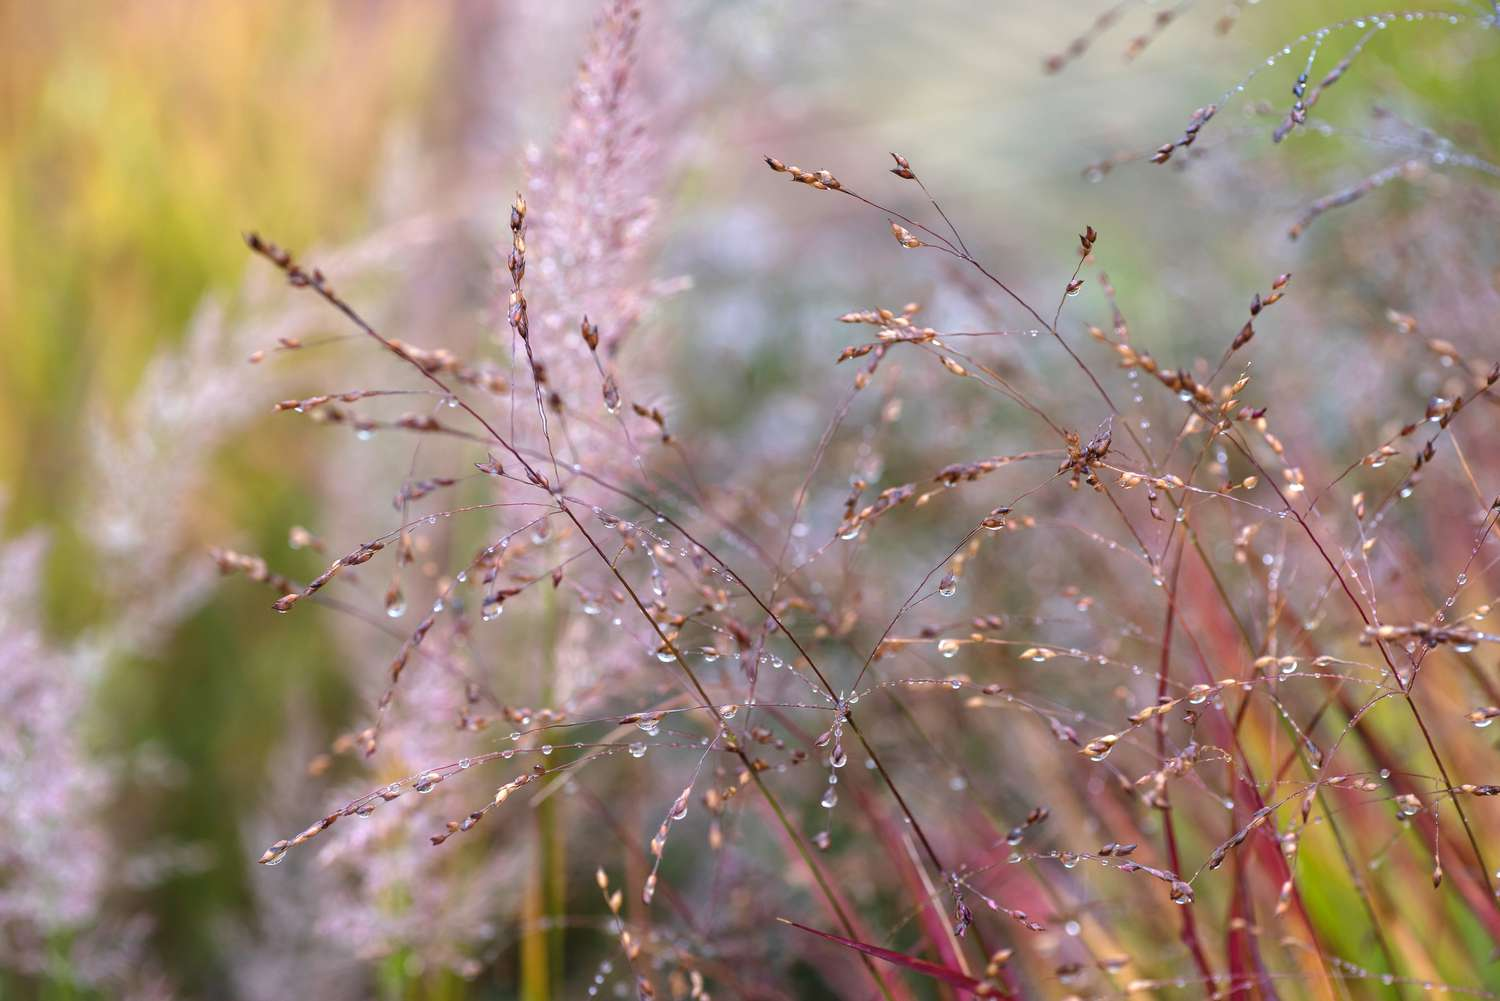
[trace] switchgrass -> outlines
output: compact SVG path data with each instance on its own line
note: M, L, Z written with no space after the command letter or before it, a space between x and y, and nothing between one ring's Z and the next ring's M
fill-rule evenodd
M639 14L623 1L606 7L546 192L511 202L493 344L471 357L378 327L319 265L252 233L248 247L345 324L386 364L379 385L289 400L277 409L384 444L402 461L388 526L377 534L294 535L336 557L303 582L248 554L218 551L218 566L268 586L276 613L330 612L398 624L365 721L330 749L387 772L262 853L271 867L374 822L391 838L426 833L422 851L523 857L522 870L484 890L512 901L517 936L474 934L463 974L495 968L529 998L574 991L681 997L1415 996L1428 990L1491 996L1497 935L1494 748L1479 732L1500 715L1488 656L1500 491L1496 477L1494 340L1438 329L1382 300L1392 335L1333 361L1307 347L1316 311L1287 308L1328 288L1275 270L1222 310L1222 329L1186 343L1133 327L1127 301L1102 271L1121 237L1070 222L1073 266L1036 291L989 266L910 160L896 153L884 185L765 158L804 197L838 198L1000 318L991 329L960 328L912 303L858 304L838 319L853 336L819 384L822 430L810 452L790 458L728 429L681 427L650 381L665 349L650 339L652 287L637 266L649 237L637 171L657 164L625 107ZM1316 125L1309 115L1377 35L1430 24L1490 33L1497 14L1366 15L1300 36L1256 73L1297 60L1290 105L1246 116L1275 143ZM1398 165L1309 204L1289 235L1417 167L1496 173L1480 156L1408 132ZM1247 76L1146 159L1181 165L1250 81ZM430 921L484 869L458 864L423 875ZM391 747L416 735L443 748L421 762ZM1318 54L1334 38L1352 40L1326 69ZM872 252L894 291L903 272ZM1370 371L1409 376L1390 392ZM756 433L801 435L771 420ZM558 181L581 161L582 186Z

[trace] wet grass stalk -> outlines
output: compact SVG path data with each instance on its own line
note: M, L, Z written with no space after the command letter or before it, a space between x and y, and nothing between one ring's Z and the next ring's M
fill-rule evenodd
M546 479L533 468L523 455L465 400L453 392L443 381L410 356L405 349L382 336L346 302L334 293L325 276L319 271L306 272L283 250L251 233L246 240L252 250L266 257L284 271L293 285L310 289L341 313L360 330L387 350L412 366L478 423L525 471L531 483L541 489L550 489ZM714 703L680 652L661 628L635 590L561 497L555 494L559 508L602 562L608 566L619 584L670 653L673 660L703 704ZM853 937L855 929L799 834L745 752L734 743L730 747L740 758L750 777L803 859L844 930ZM892 998L884 980L866 958L864 963L885 997ZM518 196L514 214L524 216L525 202Z
M533 322L529 205L519 194L512 206L505 292L511 368L502 370L383 336L320 273L253 234L248 245L422 379L430 414L369 416L415 394L409 389L361 389L288 401L281 409L367 436L409 436L448 451L412 460L396 504L400 528L354 547L305 584L253 557L221 550L218 565L271 587L280 613L305 603L348 613L364 563L391 560L385 614L399 619L412 592L436 597L394 656L371 723L334 748L373 757L397 734L423 687L446 673L464 689L459 732L511 723L510 744L411 774L354 800L264 853L271 865L346 817L361 817L485 766L507 771L493 798L430 837L435 846L468 833L513 796L533 797L534 856L521 882L519 976L523 998L555 997L576 981L577 956L600 954L570 928L569 867L593 866L619 957L593 979L647 997L706 998L713 978L772 991L787 968L835 993L959 997L1197 993L1214 998L1351 997L1439 988L1489 997L1483 964L1389 922L1406 905L1436 922L1451 908L1464 935L1500 928L1483 833L1497 785L1465 780L1485 764L1471 737L1500 711L1454 711L1455 689L1415 680L1423 672L1494 699L1474 650L1500 641L1482 629L1497 510L1484 497L1493 444L1453 430L1464 413L1492 409L1500 368L1444 338L1430 341L1427 413L1394 433L1380 397L1342 401L1354 436L1379 442L1360 459L1276 400L1280 360L1255 339L1292 276L1254 294L1235 334L1172 368L1150 352L1101 274L1108 320L1075 336L1069 306L1093 279L1101 235L1086 225L1047 311L986 264L906 158L895 154L892 173L920 208L854 191L832 174L765 158L774 172L882 217L901 251L927 251L967 277L985 307L1035 325L1036 356L1020 367L1024 331L944 329L915 303L842 315L861 338L837 359L859 364L802 466L736 449L765 463L718 467L679 433L671 408L638 394L616 316L558 323L553 303ZM1314 37L1274 142L1305 128L1322 95L1354 68L1376 30L1353 19ZM539 708L513 705L515 678L490 683L476 653L505 606L519 608L523 682ZM651 754L623 791L643 808L619 813L591 788L600 836L575 828L581 778ZM433 544L463 515L490 540L451 574ZM1179 163L1231 95L1193 115L1182 137L1151 157ZM971 454L992 404L1020 418L1002 446ZM1307 82L1326 37L1359 32L1317 87ZM684 831L702 813L713 863L698 873ZM1048 67L1060 72L1110 29L1103 19ZM761 968L759 951L770 935L788 935L790 962ZM609 871L601 837L632 855L624 888ZM1396 834L1377 844L1361 836L1384 810ZM632 825L640 815L657 825L642 862ZM763 509L766 491L786 492L790 516ZM1171 17L1136 36L1132 56L1151 44ZM1354 932L1329 917L1344 902L1359 918ZM832 927L801 919L806 892ZM1395 486L1378 471L1413 455ZM1402 722L1377 711L1389 700L1408 706Z

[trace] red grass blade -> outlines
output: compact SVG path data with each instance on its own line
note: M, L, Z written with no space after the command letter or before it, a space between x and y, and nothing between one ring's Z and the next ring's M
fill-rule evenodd
M956 969L899 952L857 941L809 927L785 918L777 918L780 922L878 959L970 991L980 991L985 988L985 984Z

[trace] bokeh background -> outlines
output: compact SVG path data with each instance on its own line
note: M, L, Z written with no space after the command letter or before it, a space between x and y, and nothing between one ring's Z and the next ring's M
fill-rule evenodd
M381 672L391 639L357 635L314 615L274 617L262 588L214 573L209 546L263 554L293 573L315 572L320 558L287 549L292 524L344 541L360 536L364 483L399 480L409 454L372 458L270 410L275 400L345 385L274 351L277 338L342 335L334 317L286 294L240 239L250 228L337 265L398 337L477 345L503 329L503 256L510 197L559 134L594 4L145 0L129 4L0 0L0 471L9 641L1 671L60 681L49 730L5 760L7 790L50 788L49 801L16 818L12 837L47 836L6 855L0 895L14 898L42 866L52 889L1 912L31 959L0 972L0 997L114 996L133 972L132 990L195 998L375 990L388 997L581 996L608 942L573 948L549 986L519 978L522 932L504 927L523 891L525 865L473 869L489 886L461 920L497 924L470 967L438 974L386 940L333 957L327 940L311 946L281 909L315 907L254 861L266 842L318 815L327 795L305 763L368 712L360 671ZM827 421L845 310L912 301L947 303L954 318L978 309L943 269L902 259L877 212L791 187L764 169L762 154L832 171L862 190L890 190L888 150L906 153L990 266L1028 288L1055 289L1074 263L1073 234L1092 223L1133 324L1162 358L1222 342L1251 290L1290 270L1305 291L1278 334L1294 361L1277 375L1290 422L1342 456L1436 389L1401 369L1385 336L1390 308L1420 315L1452 342L1494 346L1496 231L1482 171L1412 173L1289 241L1285 230L1305 205L1405 155L1380 141L1392 112L1482 157L1500 152L1500 69L1495 32L1432 25L1385 33L1317 110L1348 133L1268 142L1298 67L1264 73L1206 134L1190 170L1125 159L1178 136L1189 117L1302 31L1363 11L1359 2L1120 4L1118 22L1057 74L1044 70L1109 4L667 3L645 4L638 66L655 109L655 222L643 270L672 289L643 323L672 335L640 377L717 475L809 454ZM929 435L906 452L1008 433L1003 418L959 408L935 394L910 400ZM1366 420L1318 374L1344 361L1360 390L1392 401ZM885 556L892 568L932 543L916 529ZM18 929L29 914L60 914L50 931ZM337 903L356 926L369 900ZM1131 37L1153 40L1128 59Z

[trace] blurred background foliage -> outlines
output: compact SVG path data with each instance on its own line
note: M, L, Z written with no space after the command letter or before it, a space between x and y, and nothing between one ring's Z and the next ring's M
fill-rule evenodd
M91 403L117 407L129 395L152 353L179 342L203 296L232 292L247 262L236 234L254 223L287 231L287 240L336 240L356 233L367 214L366 198L381 146L394 119L420 120L449 25L442 11L409 5L235 4L153 3L120 6L65 2L45 5L4 4L5 58L0 176L4 184L0 322L9 333L4 379L3 475L11 491L11 524L43 522L63 531L81 512L68 502L87 473L80 445ZM75 574L57 587L70 600L53 605L63 628L77 628L88 613L86 575Z
M1146 150L1179 134L1191 113L1298 32L1369 9L1357 0L1249 3L1227 38L1213 33L1219 4L1194 5L1134 62L1120 57L1131 30L1105 36L1080 63L1053 77L1041 65L1107 5L943 2L928 3L664 4L648 7L646 33L669 27L693 116L671 192L663 271L695 279L663 315L733 364L706 367L702 356L662 359L662 381L693 428L753 428L769 412L805 406L846 335L828 320L845 310L923 297L921 277L890 287L898 263L876 219L775 185L758 160L766 152L878 186L888 148L908 154L997 271L1053 281L1072 261L1071 235L1090 222L1105 234L1110 271L1134 319L1163 353L1224 327L1246 293L1279 271L1338 270L1340 240L1379 224L1381 208L1430 195L1395 185L1292 245L1283 232L1302 204L1367 172L1368 149L1306 136L1281 147L1237 134L1239 113L1205 132L1206 159L1235 162L1197 182L1135 163L1090 184L1085 167L1123 150ZM0 0L0 466L6 535L43 527L53 536L45 603L49 633L72 636L107 614L82 525L91 419L118 414L156 353L178 346L206 295L233 300L250 266L239 235L253 227L292 247L346 242L370 230L383 166L398 135L424 160L463 157L483 145L496 171L521 183L523 148L549 136L591 7L581 2L540 17L520 4L305 0L142 0L130 3ZM329 727L352 718L352 691L328 662L338 653L315 618L266 621L264 593L234 585L216 590L161 648L112 662L103 700L86 724L99 747L123 753L158 747L177 779L120 786L112 824L126 843L199 845L206 862L142 892L132 904L153 917L152 951L184 993L217 996L227 962L216 923L251 906L242 823L264 804L266 764L285 734L284 707L309 698ZM1500 67L1494 31L1452 41L1436 29L1377 40L1357 71L1318 107L1319 117L1356 121L1382 101L1492 158L1500 147ZM201 545L225 541L272 553L314 502L303 484L317 445L266 417L223 448L189 508L161 511ZM1335 327L1302 334L1343 344L1371 320L1354 304L1329 314ZM468 135L475 101L506 106L509 134ZM246 367L241 390L268 404L286 393L271 372ZM1288 104L1287 72L1254 87L1279 110ZM1332 929L1347 901L1313 899L1313 907ZM501 242L504 204L477 223ZM496 71L487 44L525 53ZM1140 28L1160 5L1126 5Z

